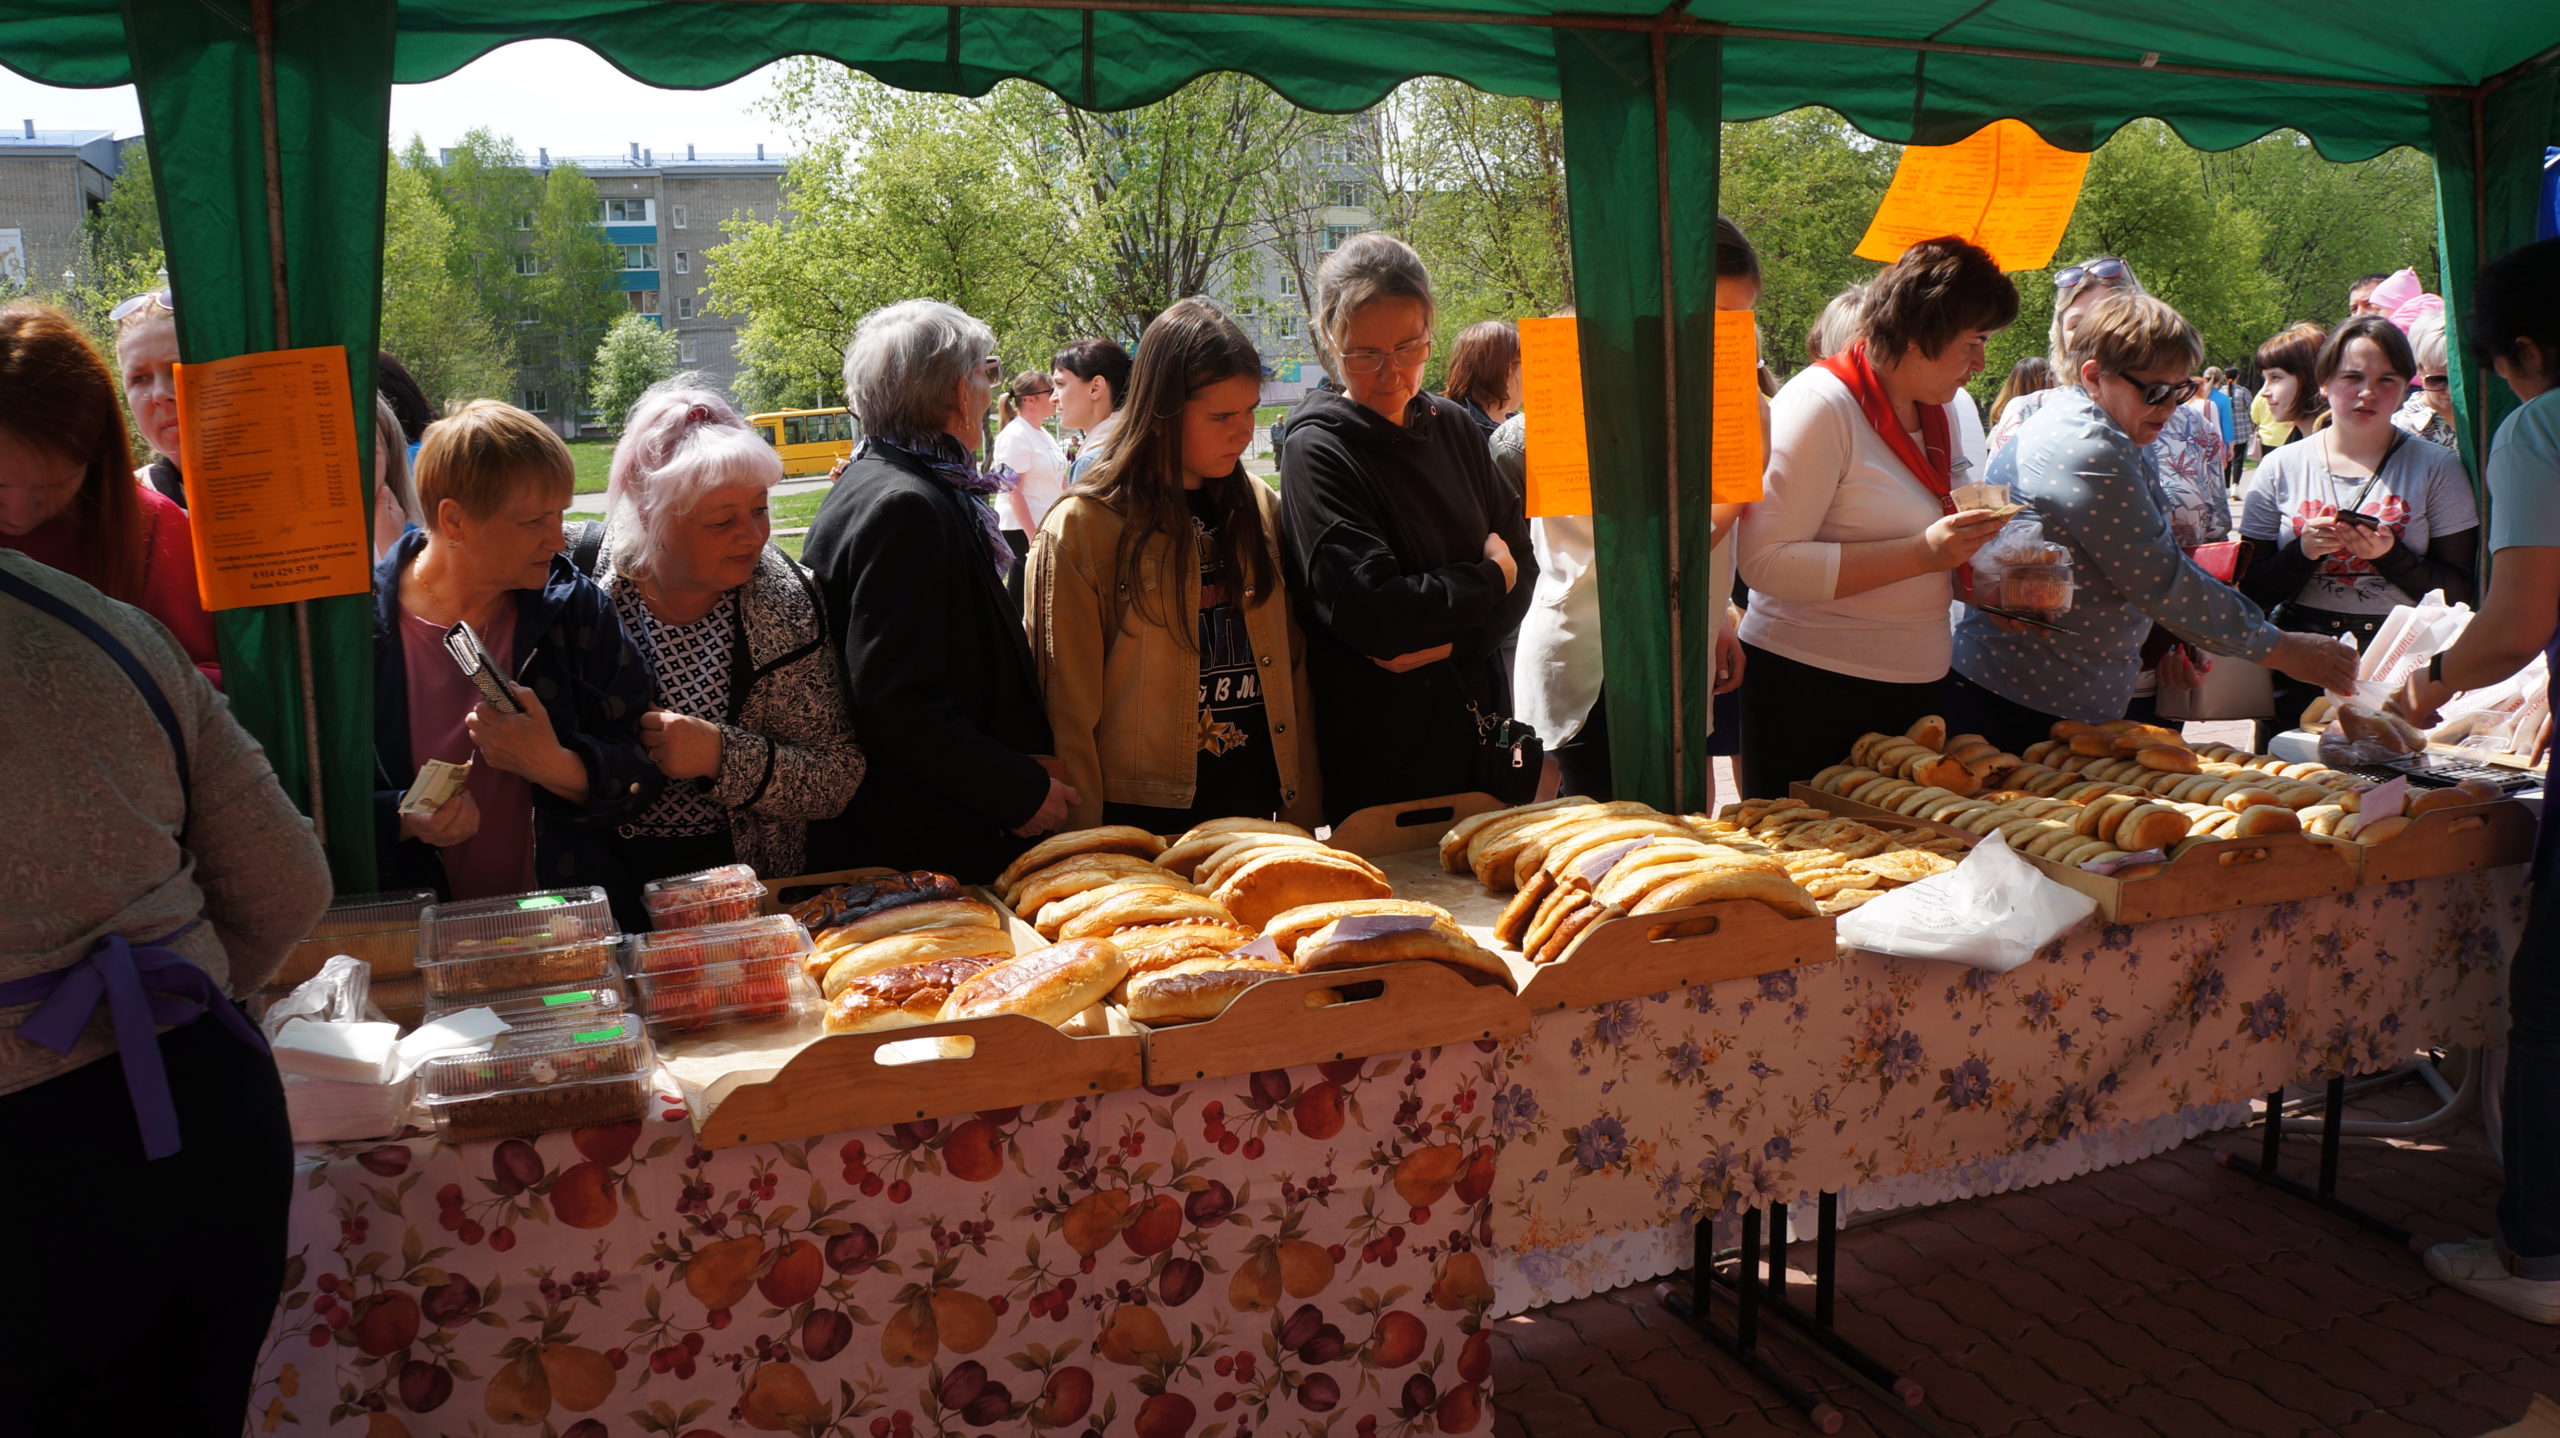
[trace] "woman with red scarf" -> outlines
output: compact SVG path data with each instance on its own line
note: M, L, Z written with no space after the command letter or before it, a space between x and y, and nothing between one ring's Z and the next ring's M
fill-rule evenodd
M1956 512L1949 493L1983 477L1968 471L1953 406L1971 403L1962 385L1982 369L1987 340L2015 320L2017 290L1984 250L1950 236L1917 243L1869 283L1858 341L1798 374L1773 401L1764 495L1740 520L1737 563L1754 597L1740 631L1752 680L1742 688L1741 788L1745 797L1782 797L1791 783L1841 761L1856 736L1872 730L1898 731L1937 709L1950 661L1951 578L2001 527L1993 511Z

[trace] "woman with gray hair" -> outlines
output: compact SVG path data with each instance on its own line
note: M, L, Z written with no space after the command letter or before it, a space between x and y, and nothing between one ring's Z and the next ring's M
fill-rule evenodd
M938 300L910 300L874 311L860 321L844 362L848 401L867 437L822 504L806 539L803 555L829 605L849 691L850 718L874 767L839 823L812 832L811 844L830 866L874 863L947 872L973 883L992 878L1036 836L1059 828L1079 796L1051 770L1053 744L1020 611L1003 589L1013 559L989 502L1001 483L978 470L972 452L1002 369L988 326Z
M619 828L617 845L626 868L644 881L739 861L770 878L804 873L807 822L839 815L862 781L865 764L846 715L837 657L828 644L824 605L813 578L770 542L769 492L783 474L776 454L719 394L690 374L656 384L631 408L609 470L608 520L576 537L571 553L606 593L654 678L653 704L640 720L640 744L670 782L653 804Z
M1286 578L1306 634L1327 818L1336 821L1361 807L1479 789L1516 803L1532 797L1541 770L1534 750L1514 769L1500 731L1508 726L1512 689L1501 651L1532 598L1514 557L1531 552L1522 506L1497 479L1481 429L1455 401L1422 393L1421 378L1432 346L1433 292L1427 272L1410 246L1381 232L1354 236L1329 257L1318 276L1313 319L1319 352L1341 389L1312 392L1290 414L1281 453L1281 522Z
M2444 318L2440 312L2418 319L2407 331L2415 361L2415 372L2411 378L2409 396L2391 418L2396 426L2421 439L2451 449L2459 450L2449 380L2448 351Z

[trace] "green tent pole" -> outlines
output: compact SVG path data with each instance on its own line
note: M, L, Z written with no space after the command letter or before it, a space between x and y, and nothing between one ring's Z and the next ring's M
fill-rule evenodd
M2437 99L2431 105L2431 145L2435 159L2443 294L2448 307L2448 365L2458 417L2457 436L2473 474L2479 476L2496 426L2514 407L2513 393L2486 368L2471 361L2460 330L2481 265L2535 238L2545 146L2560 141L2560 75L2547 65L2469 97Z
M342 345L347 350L361 464L371 463L375 341L395 10L383 4L277 6L258 0L247 16L185 0L122 0L125 31L147 130L178 315L181 355L192 363L289 346ZM371 598L359 593L294 605L225 611L217 617L227 697L235 714L265 748L282 784L324 832L341 892L374 886Z
M1716 198L1721 42L1714 38L1664 33L1563 31L1555 39L1562 88L1569 199L1607 676L1608 717L1617 793L1667 808L1691 808L1703 797L1707 656L1718 609L1704 593L1709 530L1704 439L1709 432L1708 378L1713 372L1713 228Z

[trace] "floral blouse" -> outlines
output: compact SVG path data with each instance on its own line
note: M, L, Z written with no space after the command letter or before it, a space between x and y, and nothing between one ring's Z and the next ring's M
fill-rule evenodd
M2156 483L2169 513L2172 533L2183 550L2229 538L2232 525L2225 479L2233 449L2222 436L2218 420L2190 405L2180 405L2147 449L2154 462ZM2014 440L2023 422L2058 397L2078 392L2074 387L2058 387L2013 397L1989 439L1990 453L1996 457Z

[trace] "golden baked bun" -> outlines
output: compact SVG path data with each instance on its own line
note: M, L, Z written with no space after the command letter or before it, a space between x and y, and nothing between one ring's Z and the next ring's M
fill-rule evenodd
M1124 928L1110 936L1111 941L1122 950L1132 975L1195 960L1219 958L1255 940L1254 933L1235 924L1193 921Z
M824 965L818 976L823 996L831 1000L848 985L860 979L889 970L941 959L1000 959L1014 955L1014 939L1008 930L971 927L928 931L899 935L843 950L820 952Z
M1072 940L996 963L952 990L939 1016L947 1021L1006 1013L1021 1013L1056 1027L1107 996L1125 978L1127 963L1119 948L1105 940Z
M1143 830L1123 825L1111 825L1056 834L1034 845L1000 873L994 886L1001 895L1024 877L1061 860L1078 854L1095 853L1125 854L1152 860L1166 847L1161 839Z
M1057 940L1065 925L1095 908L1127 894L1153 891L1174 894L1198 894L1195 887L1172 879L1168 873L1163 879L1147 878L1124 879L1073 893L1041 908L1029 919L1033 926L1045 939Z
M1258 959L1209 958L1189 961L1128 977L1120 993L1132 1021L1159 1026L1217 1018L1239 994L1260 983L1295 972L1289 965Z
M1497 955L1482 947L1448 919L1403 915L1374 915L1339 918L1305 935L1296 946L1293 962L1298 972L1318 972L1406 961L1436 962L1456 969L1475 980L1517 990L1510 970ZM1418 927L1386 928L1401 923L1418 923Z
M939 928L976 927L1002 930L1008 918L985 900L965 897L936 900L883 910L829 930L816 937L821 950L843 950L899 934Z
M1247 834L1233 837L1201 862L1194 871L1194 881L1204 888L1213 890L1233 870L1249 859L1268 851L1289 848L1330 851L1320 840L1292 835Z
M1478 833L1495 823L1560 809L1591 804L1588 796L1574 795L1507 809L1493 810L1457 821L1440 839L1439 852L1443 869L1452 873L1468 872L1467 848Z
M1178 874L1152 861L1128 855L1108 854L1104 855L1078 855L1029 874L1000 896L1018 913L1028 918L1050 903L1082 891L1118 881L1149 880L1190 887Z
M1815 917L1813 897L1789 879L1748 868L1728 866L1678 874L1672 881L1650 888L1628 910L1640 914L1666 911L1720 900L1747 899L1759 902L1789 917Z
M1235 919L1227 906L1210 897L1162 887L1135 887L1116 894L1061 923L1056 936L1062 940L1108 938L1120 929L1190 921L1228 924Z
M1392 897L1392 888L1370 863L1333 850L1286 850L1256 856L1232 870L1212 895L1240 922L1256 929L1281 912L1309 903Z
M1203 860L1240 838L1252 835L1274 835L1309 838L1314 837L1301 827L1276 820L1229 818L1208 821L1189 830L1172 841L1156 862L1190 878Z
M829 1033L857 1033L937 1022L952 990L1000 961L990 957L952 957L899 966L863 976L830 993L823 1026Z
M1391 898L1377 898L1342 901L1329 901L1294 907L1274 915L1261 926L1261 933L1284 958L1293 955L1299 942L1308 934L1340 918L1362 915L1398 915L1446 920L1453 918L1444 908L1419 901Z

